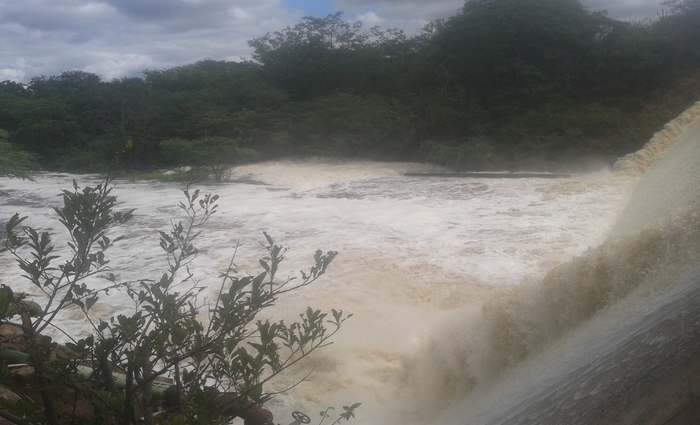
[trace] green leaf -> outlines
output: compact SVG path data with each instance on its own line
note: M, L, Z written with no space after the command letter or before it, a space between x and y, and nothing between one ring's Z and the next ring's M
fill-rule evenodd
M98 300L98 297L96 296L89 298L86 301L86 306L85 304L86 311L89 311L95 304Z

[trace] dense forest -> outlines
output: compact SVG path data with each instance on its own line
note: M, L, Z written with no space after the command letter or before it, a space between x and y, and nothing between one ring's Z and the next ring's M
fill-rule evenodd
M233 63L211 59L169 69L143 71L142 76L102 81L98 75L74 70L55 76L37 76L27 84L0 82L0 169L12 170L10 163L31 164L32 156L41 169L76 171L105 171L110 164L125 170L142 170L210 162L306 155L428 161L460 169L530 169L558 171L595 159L606 161L640 147L660 126L700 96L700 0L666 0L664 14L653 20L634 23L611 20L605 12L588 10L576 0L468 0L457 15L431 23L412 38L396 29L365 28L361 22L346 22L340 12L323 18L305 17L297 25L248 41L253 51L251 60Z

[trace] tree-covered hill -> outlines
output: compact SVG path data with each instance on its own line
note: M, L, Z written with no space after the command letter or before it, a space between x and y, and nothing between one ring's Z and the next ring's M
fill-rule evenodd
M248 42L254 50L251 62L225 62L212 59L169 69L143 71L143 77L102 81L99 76L81 71L34 77L27 86L7 81L0 84L0 125L8 148L33 153L43 168L102 172L110 163L129 170L181 165L189 158L168 150L190 142L194 147L212 138L259 151L264 158L292 155L320 155L405 160L427 160L461 169L562 169L583 158L610 159L638 148L664 123L700 96L700 0L670 0L665 3L668 13L652 21L633 23L612 20L604 12L588 10L576 0L468 0L460 12L448 19L432 22L413 38L396 29L365 28L361 22L345 22L340 13L321 18L306 17L298 24Z

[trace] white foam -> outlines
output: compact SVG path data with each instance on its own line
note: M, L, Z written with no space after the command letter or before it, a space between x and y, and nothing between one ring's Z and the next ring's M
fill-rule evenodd
M622 158L615 163L613 168L617 171L631 175L640 175L644 173L658 161L679 138L686 131L700 118L700 101L696 103L670 122L665 125L663 129L658 132L645 144L643 148Z
M292 410L318 411L328 405L338 406L357 401L364 402L358 413L360 423L409 423L413 416L401 400L404 369L419 348L427 342L432 326L458 309L473 309L495 288L518 284L523 278L542 276L549 269L602 242L609 227L626 200L630 181L605 175L586 176L560 180L540 179L460 179L404 177L403 172L426 170L421 164L321 161L314 162L280 161L241 167L233 178L262 182L266 185L242 183L201 184L200 189L220 195L219 210L207 227L199 244L202 252L194 265L199 279L216 284L216 276L228 262L235 240L241 241L237 263L242 271L253 271L262 252L259 242L264 231L289 248L286 274L308 266L315 249L336 250L341 253L322 281L279 302L274 317L293 317L306 306L343 309L355 314L336 337L336 343L310 360L317 368L309 381L269 406L283 419ZM158 231L166 228L171 217L177 217L181 195L178 183L119 182L115 191L122 208L136 208L134 222L116 232L128 235L109 255L120 279L159 277L164 264L158 249ZM97 182L91 178L67 175L39 175L35 182L0 178L0 190L9 196L0 197L0 221L17 211L30 216L29 224L51 230L59 228L49 207L60 203L59 189L70 188L73 177L83 185ZM0 255L1 283L21 285L20 273L5 253ZM100 310L103 315L113 315L130 303L124 294L115 293ZM77 316L66 316L63 323L77 335L89 330ZM307 373L305 369L282 379L277 388Z

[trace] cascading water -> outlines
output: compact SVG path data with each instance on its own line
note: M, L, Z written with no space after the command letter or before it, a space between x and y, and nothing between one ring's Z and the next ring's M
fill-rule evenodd
M194 265L198 279L216 286L218 272L228 264L234 243L241 241L236 262L242 272L253 272L261 252L262 230L289 248L286 272L290 274L310 264L310 256L317 248L341 252L322 281L278 303L273 317L294 319L307 305L323 309L340 308L355 314L331 345L269 388L282 389L314 370L309 379L269 405L280 423L288 423L292 410L314 413L327 407L362 402L355 424L615 423L601 418L623 418L634 406L619 401L624 397L642 397L629 389L652 381L621 379L636 372L615 365L615 358L653 370L659 369L643 355L673 360L673 350L664 350L663 338L651 335L652 325L682 316L687 329L694 329L684 306L675 315L657 313L662 306L692 299L692 277L700 243L697 209L697 173L692 172L700 147L699 106L668 125L646 149L617 167L626 171L578 176L567 179L451 179L404 177L405 172L430 170L426 165L331 161L276 161L240 167L230 184L201 184L200 189L220 195L220 208L199 242L200 255ZM169 218L178 216L179 184L120 181L114 191L124 208L137 208L134 222L118 231L127 237L109 254L118 279L157 277L165 266L157 247L158 231L167 227ZM44 174L31 181L0 179L0 221L17 211L30 216L29 225L56 232L59 226L49 207L61 202L57 194L76 178L81 185L93 184L98 177ZM6 254L0 254L0 281L37 295L33 288L23 286L20 273ZM98 313L109 317L129 305L125 295L116 293L99 305ZM78 336L89 331L79 313L63 316L63 324ZM665 330L668 341L684 342L682 353L693 351L686 332ZM657 163L640 182L631 200L627 201L639 175L657 159ZM615 399L622 410L606 406ZM645 335L645 343L632 338Z
M700 175L695 171L700 161L700 102L667 126L643 149L619 163L616 168L622 172L637 174L647 171L613 228L607 241L549 272L542 281L531 281L502 291L485 301L479 313L454 317L440 326L418 362L426 364L432 359L450 359L417 368L417 382L431 383L417 398L428 402L424 410L433 413L439 423L497 424L540 423L594 424L665 423L681 411L694 393L686 388L700 361L700 220ZM447 412L432 412L429 406L442 406Z

